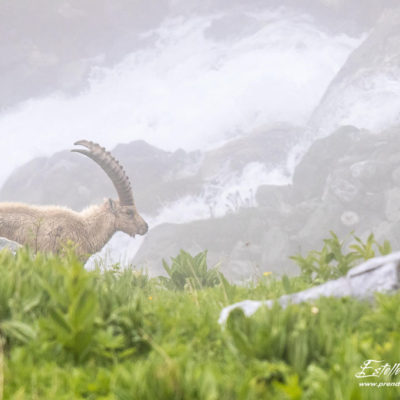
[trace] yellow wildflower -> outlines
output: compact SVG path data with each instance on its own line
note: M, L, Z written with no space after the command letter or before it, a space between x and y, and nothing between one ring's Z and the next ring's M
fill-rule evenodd
M319 308L315 306L314 306L312 307L311 308L311 313L315 315L319 313Z

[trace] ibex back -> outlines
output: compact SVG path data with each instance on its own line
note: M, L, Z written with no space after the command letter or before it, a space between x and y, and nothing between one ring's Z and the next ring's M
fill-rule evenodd
M82 153L91 158L104 170L111 180L118 194L119 200L108 199L102 204L92 206L81 212L76 212L70 209L56 206L35 206L18 203L0 203L0 236L28 246L35 251L50 252L58 253L66 243L71 242L75 243L77 254L83 259L100 250L108 241L116 231L122 231L133 237L137 234L144 235L148 229L148 225L136 210L129 178L120 164L111 154L98 144L86 140L82 140L75 143L75 145L84 145L87 149L75 149L71 151Z

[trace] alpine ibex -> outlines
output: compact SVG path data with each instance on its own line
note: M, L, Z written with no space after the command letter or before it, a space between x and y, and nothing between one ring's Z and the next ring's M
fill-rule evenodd
M73 144L83 146L89 149L75 149L71 151L81 153L92 159L104 170L111 180L118 194L119 200L107 199L102 205L94 205L80 212L76 212L70 209L56 206L34 206L18 203L0 203L0 236L4 237L30 247L35 251L58 253L66 243L71 242L75 244L77 254L84 259L101 249L108 241L116 231L122 231L133 237L137 234L144 235L148 229L148 225L138 213L135 206L130 182L123 168L113 156L98 144L85 140L81 140Z

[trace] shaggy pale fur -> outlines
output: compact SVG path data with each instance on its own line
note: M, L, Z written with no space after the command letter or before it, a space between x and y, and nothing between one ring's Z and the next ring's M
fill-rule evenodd
M0 236L4 237L30 247L35 251L50 252L58 253L69 241L76 245L76 250L79 256L84 259L102 248L116 231L122 231L132 236L136 234L145 234L148 229L147 224L138 213L134 205L121 206L118 201L108 199L103 204L92 206L81 212L76 212L69 209L55 206L34 206L18 203L0 203Z

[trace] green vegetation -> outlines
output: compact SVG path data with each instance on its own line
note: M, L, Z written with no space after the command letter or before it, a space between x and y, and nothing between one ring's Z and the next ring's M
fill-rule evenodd
M324 240L324 245L321 251L310 251L306 257L299 255L291 257L300 267L302 276L307 282L315 284L320 284L328 280L335 279L347 274L348 271L359 263L379 255L386 255L392 252L390 243L386 241L381 245L375 239L374 235L370 234L365 243L358 237L352 234L355 243L349 244L349 251L343 253L344 241L340 241L335 232L330 232L331 237Z
M400 388L359 387L360 382L396 382L398 377L358 379L354 376L366 359L384 360L391 365L400 362L400 295L378 295L374 304L348 299L323 298L311 304L293 305L283 309L276 305L271 309L261 308L252 318L246 318L241 310L233 311L224 329L217 324L218 316L224 306L246 299L262 300L305 289L319 282L344 273L358 261L373 256L375 247L382 254L391 250L387 243L380 247L371 236L365 244L357 238L346 254L335 235L324 242L324 250L303 257L295 256L302 269L301 276L279 278L266 271L257 282L243 286L232 285L215 269L207 269L205 252L195 256L182 252L169 264L163 262L168 276L161 279L153 279L132 268L122 269L117 266L108 271L86 271L71 252L62 257L40 254L33 256L28 250L20 250L15 257L7 251L0 252L0 399L69 399L184 399L219 400L244 399L383 399L400 398Z
M206 287L212 287L218 285L223 278L223 274L219 273L217 267L208 268L206 259L207 255L207 251L202 252L193 257L193 256L181 249L179 256L172 258L172 264L170 267L165 260L162 260L163 266L169 277L161 277L159 278L163 285L168 289L174 290L195 289L202 289Z

